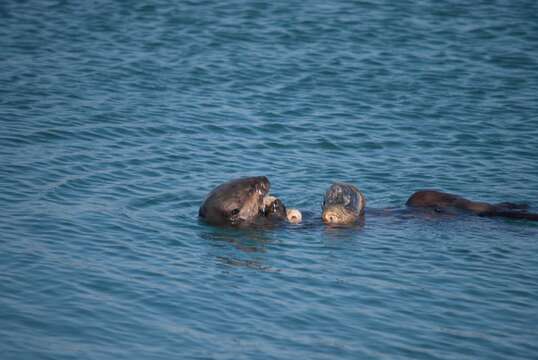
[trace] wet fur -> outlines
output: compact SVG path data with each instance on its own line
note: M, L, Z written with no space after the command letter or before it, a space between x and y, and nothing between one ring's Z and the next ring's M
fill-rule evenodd
M265 216L269 219L276 220L278 221L287 219L287 211L285 206L281 200L275 197L271 196L267 196L264 200L264 212Z
M503 217L515 219L522 219L538 221L538 214L531 213L527 212L528 204L518 204L506 202L496 204L492 204L484 202L478 202L472 201L457 195L433 190L421 190L416 192L407 200L406 205L410 207L419 208L431 208L439 212L443 212L452 209L462 210L479 216L496 217Z
M335 225L356 223L363 215L366 201L363 194L353 185L345 183L335 183L326 191L322 207L322 220L326 223Z
M259 216L263 213L264 204L263 200L270 188L269 180L264 176L259 176L232 180L218 186L210 192L199 209L199 217L211 224L218 225L242 225L255 222Z

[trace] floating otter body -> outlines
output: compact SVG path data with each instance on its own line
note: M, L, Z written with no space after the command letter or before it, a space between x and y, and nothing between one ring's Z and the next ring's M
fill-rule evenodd
M472 201L457 195L433 190L421 190L416 192L407 200L406 205L412 208L431 208L437 212L458 211L463 211L480 216L495 217L503 217L517 219L538 220L538 214L528 212L528 204L516 204L507 202L495 204L483 202L478 202Z

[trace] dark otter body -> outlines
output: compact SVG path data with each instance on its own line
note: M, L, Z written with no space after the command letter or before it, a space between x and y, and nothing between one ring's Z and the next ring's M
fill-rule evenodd
M334 183L326 192L322 206L322 219L324 223L331 225L341 225L357 223L364 214L364 209L366 201L364 196L354 185L343 183Z
M523 204L516 204L507 202L496 204L492 204L484 202L477 202L469 200L457 195L433 190L421 190L416 192L407 200L406 205L412 208L431 208L438 212L443 212L452 209L465 211L479 216L496 217L504 217L516 219L538 220L538 214L530 213L527 210L529 205Z
M266 225L275 223L286 219L286 208L280 199L268 195L270 187L270 183L267 177L263 176L236 179L232 180L218 186L209 193L199 209L199 217L208 223L214 225L248 226L253 225Z

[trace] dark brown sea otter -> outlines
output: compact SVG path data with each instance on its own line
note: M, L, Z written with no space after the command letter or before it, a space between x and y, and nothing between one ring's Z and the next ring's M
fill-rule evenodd
M264 206L264 198L270 188L269 180L264 176L257 176L232 180L218 186L209 193L201 206L199 210L199 217L205 220L207 223L215 225L240 225L253 223L260 217L263 212Z
M276 197L268 195L270 188L270 183L267 177L263 176L257 176L231 180L218 186L209 193L199 209L199 217L208 223L214 225L250 226L275 224L287 220L292 223L297 223L297 215L293 212L295 209L287 210L282 201Z

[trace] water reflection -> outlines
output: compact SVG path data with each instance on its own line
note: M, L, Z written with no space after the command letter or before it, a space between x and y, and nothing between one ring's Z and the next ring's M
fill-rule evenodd
M360 238L363 233L364 235L364 229L366 221L365 217L361 217L358 223L347 225L339 225L337 226L333 225L329 226L322 223L322 238L325 246L333 247L336 246L340 246L343 244L355 241Z
M267 235L268 230L262 229L242 229L232 228L208 227L207 231L201 232L201 237L210 242L215 243L229 243L239 250L246 253L257 253L266 251L266 244L271 242L271 240Z
M228 266L249 268L260 271L269 272L276 272L280 271L269 266L258 260L249 260L239 259L231 257L221 256L217 256L216 259L220 262Z
M270 230L261 228L246 229L213 227L208 226L206 230L201 232L201 237L208 242L212 249L218 249L218 253L214 255L218 263L236 267L242 267L264 271L275 271L271 267L265 264L263 260L259 255L266 253L268 244L274 241L270 236Z

